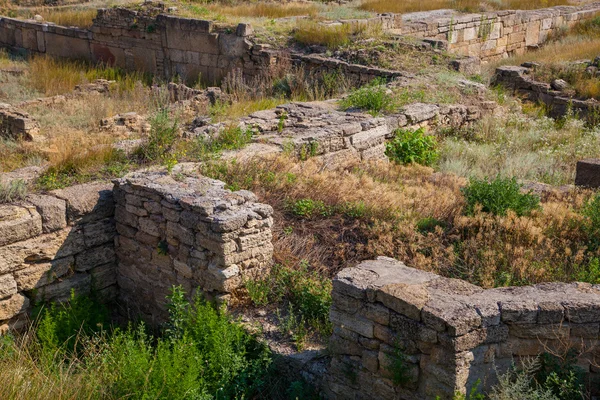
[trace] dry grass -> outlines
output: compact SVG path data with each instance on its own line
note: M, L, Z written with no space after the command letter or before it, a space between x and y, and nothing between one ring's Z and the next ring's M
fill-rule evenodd
M41 7L28 10L27 18L31 18L37 14L41 15L45 21L52 22L58 25L65 26L73 26L81 28L88 28L92 26L93 20L96 16L97 12L95 8L67 8L63 9L59 8L53 8Z
M366 0L358 7L363 10L381 13L389 12L398 13L405 13L443 9L453 9L461 11L472 12L491 10L522 9L523 10L536 9L556 6L561 5L571 5L571 1L565 0L501 0L497 1L489 0L427 0L423 1L417 0L398 1L392 0Z
M380 38L383 34L382 24L374 23L337 24L329 25L323 24L315 21L305 20L307 21L299 21L294 32L294 39L299 43L306 45L320 45L333 49L350 44L352 40L364 38L373 39Z
M220 165L216 168L206 167L203 173L225 181L234 189L243 188L255 191L262 201L272 205L276 211L274 233L275 257L277 262L284 262L289 265L305 260L326 276L332 276L340 269L379 255L394 257L414 267L462 279L487 287L511 284L526 284L544 281L571 280L593 255L586 250L585 236L580 227L581 216L576 212L588 196L589 192L550 193L542 201L543 210L526 217L518 217L512 214L502 217L479 213L469 217L463 214L464 202L460 189L467 181L451 174L433 174L433 169L422 167L403 167L385 163L361 165L349 170L327 171L316 160L298 164L286 158ZM337 213L309 218L300 218L290 213L288 203L307 198L321 202L335 209L354 206L352 214ZM419 231L416 225L425 218L435 218L441 225L428 232Z
M297 16L308 16L315 17L319 11L319 7L312 3L296 2L283 3L265 2L258 2L254 3L241 3L229 6L219 5L212 5L207 7L207 9L214 12L237 17L272 18L281 18Z

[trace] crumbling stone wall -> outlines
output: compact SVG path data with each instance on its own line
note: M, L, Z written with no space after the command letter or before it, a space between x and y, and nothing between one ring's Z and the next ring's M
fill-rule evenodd
M0 205L0 333L10 328L20 328L25 323L28 311L33 303L44 300L64 300L69 297L72 288L79 293L88 293L93 289L101 301L113 300L117 294L114 246L113 242L115 231L113 218L114 208L110 184L84 184L39 195L29 195L27 200L18 204Z
M562 6L536 10L523 10L519 11L511 10L492 12L480 14L469 14L407 22L402 26L397 28L398 32L419 37L438 40L447 44L448 50L459 55L477 57L484 61L494 61L508 56L522 54L528 49L536 48L545 42L552 35L558 33L563 29L573 27L576 23L593 18L600 10L600 2L578 6Z
M490 289L486 290L457 279L444 278L431 273L410 268L393 259L381 257L341 271L333 281L333 304L330 316L334 331L330 344L332 359L325 388L330 398L345 399L377 398L382 399L415 399L434 398L451 399L455 392L467 393L479 380L484 391L496 382L497 375L525 357L536 356L548 350L562 355L571 345L580 351L578 363L594 380L600 378L600 285L577 283L552 283L526 287ZM398 351L402 352L407 382L401 386L394 384L392 378L394 357L398 357ZM599 391L596 384L592 390Z
M19 111L9 104L0 104L0 137L12 139L21 139L30 141L37 140L41 140L39 124L25 112Z
M45 54L56 57L108 63L125 69L146 72L169 79L177 75L192 83L199 79L211 83L217 82L233 69L241 69L246 76L254 76L275 60L276 55L255 48L247 38L252 29L246 24L239 24L233 33L225 29L217 29L212 21L189 19L159 13L163 9L133 10L121 8L99 9L93 25L89 30L1 17L0 22L0 46L24 52Z
M241 286L245 278L262 272L271 262L273 248L271 243L272 209L269 205L258 203L254 194L245 190L233 192L226 190L223 182L207 178L186 178L178 182L165 173L137 173L115 181L116 227L119 234L115 242L118 260L118 279L121 301L132 310L133 315L141 315L150 322L162 321L166 316L166 297L173 285L182 285L188 294L198 290L217 299L226 300L234 290Z
M518 66L504 66L496 69L495 75L493 80L495 84L499 84L513 91L514 94L519 95L530 101L537 103L541 103L546 106L550 116L555 117L561 117L571 112L583 119L588 118L597 119L600 112L600 107L597 101L592 99L588 100L580 100L568 95L561 91L554 90L550 84L536 81L529 76L531 69L526 67Z

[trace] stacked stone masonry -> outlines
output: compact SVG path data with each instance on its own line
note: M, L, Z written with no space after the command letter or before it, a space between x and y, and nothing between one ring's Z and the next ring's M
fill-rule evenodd
M335 168L370 160L386 159L385 154L386 139L392 138L397 128L415 128L421 126L439 126L464 127L479 119L483 113L490 111L494 105L490 102L474 107L462 105L443 105L416 103L405 106L398 113L383 117L376 117L356 111L341 112L336 109L335 102L322 102L302 103L298 102L282 105L272 109L255 112L246 118L242 118L240 125L242 129L250 129L255 132L254 143L247 148L234 154L238 158L257 156L284 151L294 154L301 159L317 157L327 165ZM192 127L187 136L214 136L223 125L203 125L199 127Z
M577 99L567 95L561 91L553 90L550 84L536 81L529 76L531 69L527 67L517 66L504 66L496 69L494 77L494 83L499 84L513 91L514 94L521 96L531 102L544 104L552 117L561 117L565 115L569 112L574 112L579 118L597 118L600 107L599 103L593 99L587 100Z
M88 293L93 289L101 300L108 301L114 299L117 294L114 243L115 229L113 220L114 210L111 184L87 184L54 191L47 194L31 195L22 204L0 205L0 332L21 327L26 320L27 312L32 304L40 300L59 301L67 299L74 288L78 293Z
M600 285L552 283L526 287L493 289L485 290L460 280L444 278L431 273L409 268L396 260L382 257L339 272L333 283L333 304L330 315L334 331L330 344L332 359L325 388L329 398L346 399L420 399L431 398L452 399L455 392L466 393L479 381L484 391L496 382L497 375L527 357L534 357L546 351L562 354L571 346L579 350L578 365L588 373L594 390L598 391L600 374ZM401 386L395 385L392 379L394 357L398 357L398 350L403 354L408 381Z
M484 61L493 61L513 55L523 54L528 49L536 48L542 44L553 34L559 33L563 29L572 27L578 23L595 17L600 10L600 3L596 2L579 6L563 6L534 10L508 10L493 12L470 14L461 14L444 10L403 14L382 14L374 18L358 20L345 20L339 22L353 24L380 24L382 28L395 34L419 37L459 55L477 57Z
M211 83L220 81L230 71L240 69L247 76L257 75L275 61L275 55L255 47L246 37L252 32L248 25L240 24L233 34L224 29L218 30L211 21L188 19L162 14L156 15L160 10L142 10L138 11L120 8L108 9L99 9L93 25L89 30L32 21L25 21L4 17L0 17L0 46L27 53L44 54L55 57L108 63L129 70L138 70L168 79L177 76L194 83L199 79Z
M150 322L162 321L166 315L166 297L173 285L180 285L191 295L198 287L208 296L224 300L247 279L262 273L272 260L271 227L273 222L271 206L257 202L255 195L247 191L232 192L223 188L225 183L207 178L186 178L182 181L175 181L170 175L162 173L141 173L115 181L116 227L118 234L116 245L118 261L118 280L121 302L129 308L134 315L141 315Z

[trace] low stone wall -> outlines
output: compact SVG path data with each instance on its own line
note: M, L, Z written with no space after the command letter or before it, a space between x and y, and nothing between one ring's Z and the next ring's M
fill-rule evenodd
M513 91L513 93L522 96L530 101L542 103L546 106L550 116L555 117L562 117L570 111L579 117L584 119L591 118L597 120L600 112L600 104L594 100L581 100L567 96L564 92L553 90L550 84L535 81L527 75L532 71L528 68L519 66L504 66L496 69L495 75L492 83L501 85Z
M207 178L185 178L180 183L165 173L139 173L115 181L116 218L118 235L116 242L118 262L118 279L121 302L131 310L133 315L141 315L152 324L166 319L166 297L173 285L182 285L189 295L197 289L208 295L225 301L234 290L243 285L243 279L258 274L271 264L273 247L271 243L272 208L265 204L258 203L254 194L247 191L232 192L224 189L225 183Z
M31 305L35 302L45 300L66 300L73 288L79 293L88 293L93 289L100 300L107 301L114 299L117 294L114 243L114 208L110 184L86 184L58 190L42 195L31 195L22 203L10 205L0 205L0 332L21 327L24 323Z
M520 11L510 10L477 14L471 14L420 20L407 22L401 27L397 27L397 32L424 38L433 39L447 42L449 51L464 56L475 56L484 61L493 61L513 55L523 54L527 49L535 48L544 43L553 34L559 33L563 29L572 27L579 22L593 18L600 10L600 2L578 6L562 6L536 10L528 10Z
M0 104L0 137L11 139L21 139L30 141L41 140L42 138L39 133L40 128L38 123L25 112L19 111L9 104Z
M382 399L418 399L431 398L452 399L455 392L466 393L479 381L481 389L486 390L496 382L497 376L519 360L549 351L562 355L571 345L580 351L578 365L589 373L589 379L600 379L600 285L552 283L526 287L493 289L485 290L460 280L443 278L435 274L409 268L394 259L381 257L341 271L333 281L333 304L330 316L334 331L330 344L331 361L325 390L330 398L343 399L377 398ZM394 362L398 361L404 369L405 383L397 386L393 380ZM598 391L599 386L593 385L592 390Z
M56 57L108 63L125 69L145 72L169 79L176 75L189 82L202 81L210 83L218 82L231 70L240 69L248 76L256 75L275 60L276 55L253 48L253 43L246 39L252 30L247 24L239 24L232 34L228 29L217 29L212 21L190 19L161 14L163 8L146 7L139 11L120 8L100 9L90 30L0 17L0 46L27 53L48 55Z

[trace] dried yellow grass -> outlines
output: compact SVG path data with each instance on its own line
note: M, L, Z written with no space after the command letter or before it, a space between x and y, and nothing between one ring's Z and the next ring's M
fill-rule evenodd
M30 11L30 17L37 14L41 15L45 20L63 26L73 26L81 28L88 28L92 26L93 20L96 16L97 10L93 8L80 8L60 9L48 8L42 7L44 8L36 8Z
M489 10L494 10L517 9L524 10L544 8L562 5L568 5L573 4L567 0L502 0L498 1L474 0L409 0L405 1L387 0L366 0L358 7L363 10L381 13L389 12L398 13L405 13L443 9L453 9L461 11L473 12Z
M259 2L255 3L242 3L230 6L216 5L212 5L207 8L211 11L226 15L241 17L270 18L282 18L296 16L310 16L314 17L318 13L319 9L315 4L295 2L286 3L264 2Z

